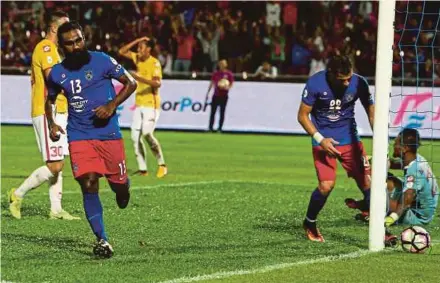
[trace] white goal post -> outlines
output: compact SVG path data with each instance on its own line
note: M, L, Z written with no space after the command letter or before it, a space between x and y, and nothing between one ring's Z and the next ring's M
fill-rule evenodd
M378 30L377 38L376 59L375 90L375 101L374 124L373 137L372 160L372 177L370 203L369 236L369 250L374 251L379 251L384 249L384 241L385 233L384 222L386 207L386 187L387 167L388 141L389 137L388 132L390 101L390 97L392 82L392 69L394 30L395 8L396 0L380 0L379 5Z

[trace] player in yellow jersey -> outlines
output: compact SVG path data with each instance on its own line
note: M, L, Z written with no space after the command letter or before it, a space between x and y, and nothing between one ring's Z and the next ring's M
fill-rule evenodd
M138 164L139 174L144 176L148 175L145 145L145 139L157 160L159 167L157 173L158 178L164 177L167 173L167 169L160 144L153 134L160 114L160 100L159 89L161 85L162 74L161 67L159 60L151 55L151 51L154 49L155 43L154 39L150 39L147 37L141 37L127 44L120 49L119 54L133 61L137 68L137 71L132 73L133 77L137 80L138 84L135 99L136 108L133 115L133 120L131 128L131 135L134 145L134 150ZM137 53L129 51L137 44Z
M71 215L62 209L61 203L62 193L62 171L64 164L64 155L68 154L67 141L65 135L61 135L60 141L54 142L50 139L45 112L45 101L47 94L47 90L45 81L53 65L61 61L57 49L57 31L58 27L69 20L68 15L61 11L55 11L48 17L46 37L36 45L32 55L31 78L32 91L31 98L32 107L31 112L32 120L39 148L46 165L37 168L17 189L14 188L9 191L10 212L14 218L21 219L21 207L23 199L27 192L38 187L43 183L47 181L50 185L49 192L51 207L49 215L50 219L56 219L75 220L80 218ZM62 125L64 131L67 124L67 101L65 96L59 95L56 104L56 118L57 124Z

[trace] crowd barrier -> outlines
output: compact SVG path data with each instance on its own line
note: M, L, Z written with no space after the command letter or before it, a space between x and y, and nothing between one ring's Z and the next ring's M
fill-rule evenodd
M297 121L297 111L300 104L304 85L295 83L235 82L230 92L224 127L225 131L295 134L305 133ZM161 113L157 128L161 129L184 130L207 130L210 110L210 104L204 100L210 81L186 80L164 80L160 89L162 99L161 104ZM390 118L390 136L395 136L402 127L409 127L418 128L424 138L440 138L440 88L392 87ZM31 91L30 76L1 75L1 122L11 124L31 124L30 111L30 95ZM135 108L134 103L134 94L117 110L121 127L130 127L132 119L132 113ZM359 134L363 136L371 136L372 132L365 112L361 104L357 102L355 111ZM115 81L115 86L118 92L121 86ZM374 94L374 86L370 89Z

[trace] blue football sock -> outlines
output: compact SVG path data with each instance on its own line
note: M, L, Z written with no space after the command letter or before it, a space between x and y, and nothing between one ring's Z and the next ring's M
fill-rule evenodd
M329 195L325 196L320 192L318 188L316 188L313 192L311 196L307 212L306 217L308 221L312 221L316 220L317 216L324 206Z
M105 230L103 220L103 209L99 197L99 193L89 193L85 192L87 193L83 193L83 203L86 216L89 223L93 232L99 240L100 239L108 240Z

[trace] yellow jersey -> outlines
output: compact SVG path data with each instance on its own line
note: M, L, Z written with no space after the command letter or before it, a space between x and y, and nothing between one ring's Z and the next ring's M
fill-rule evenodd
M56 44L47 39L44 39L38 43L35 48L32 55L31 74L32 97L31 98L31 116L34 117L40 116L45 114L44 106L47 93L47 89L45 84L44 71L45 70L52 67L61 61ZM61 113L67 112L67 98L63 95L58 95L56 102L56 112Z
M150 55L150 56L147 60L143 61L138 60L138 56L135 52L131 52L130 55L132 59L136 66L138 75L146 79L150 80L156 77L162 79L162 74L161 65L158 59ZM148 107L158 109L160 109L160 96L158 88L153 88L147 84L141 83L143 82L138 82L138 86L136 90L135 102L136 106L143 107Z

